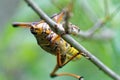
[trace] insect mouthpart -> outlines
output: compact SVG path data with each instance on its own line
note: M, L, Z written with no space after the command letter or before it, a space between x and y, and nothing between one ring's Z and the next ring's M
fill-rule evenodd
M31 27L30 30L32 34L36 35L37 33L34 27Z

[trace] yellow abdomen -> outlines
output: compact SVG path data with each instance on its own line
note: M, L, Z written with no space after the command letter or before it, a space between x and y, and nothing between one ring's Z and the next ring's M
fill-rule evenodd
M81 52L78 51L78 50L73 47L69 47L69 48L66 54L67 58L68 59L69 59L73 56ZM81 56L80 54L73 59L76 60L82 57Z

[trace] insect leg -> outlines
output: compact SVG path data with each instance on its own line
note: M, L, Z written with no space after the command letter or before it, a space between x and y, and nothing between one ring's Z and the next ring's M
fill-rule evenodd
M65 73L56 74L56 72L59 68L58 65L56 65L52 73L51 72L51 77L52 77L65 76L70 76L76 78L80 80L83 80L83 77L80 76L75 74L69 73L67 73L63 72Z
M31 22L15 22L11 25L13 25L13 27L21 27L28 28L32 27Z
M65 65L72 60L77 56L80 55L80 52L76 54L66 61L61 65L63 66Z
M67 73L63 72L65 73L56 74L56 71L60 68L62 67L76 57L78 54L72 57L68 60L66 62L62 62L61 56L62 57L58 51L57 58L57 64L51 74L51 77L64 76L69 76L74 77L80 80L83 80L83 77L80 76L75 74L69 73Z

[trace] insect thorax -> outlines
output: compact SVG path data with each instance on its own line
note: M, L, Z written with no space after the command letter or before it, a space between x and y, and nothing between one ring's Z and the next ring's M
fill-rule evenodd
M39 28L37 30L38 33L34 34L35 38L36 37L38 45L40 45L41 48L50 53L54 55L56 55L58 52L62 55L67 55L67 58L69 58L74 55L78 53L79 51L78 52L75 48L71 47L72 46L68 43L58 35L51 30L48 24L44 22L45 23L40 23L36 25L35 24L35 28Z

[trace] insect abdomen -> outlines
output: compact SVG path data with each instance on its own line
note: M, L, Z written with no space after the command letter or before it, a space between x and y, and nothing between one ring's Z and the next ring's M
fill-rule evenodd
M69 47L66 55L67 57L67 59L69 59L73 56L79 53L81 53L73 47ZM74 60L76 60L82 57L81 56L80 54L77 56L76 57Z

